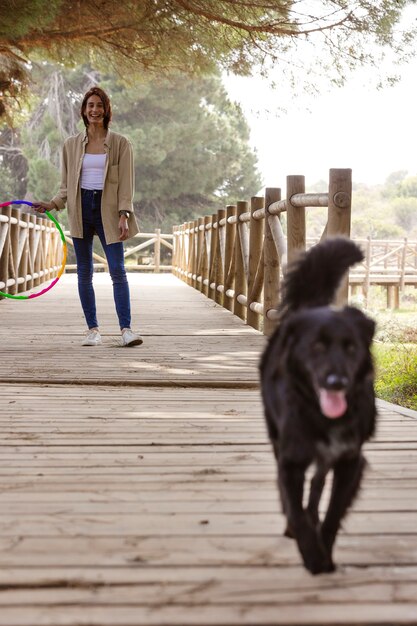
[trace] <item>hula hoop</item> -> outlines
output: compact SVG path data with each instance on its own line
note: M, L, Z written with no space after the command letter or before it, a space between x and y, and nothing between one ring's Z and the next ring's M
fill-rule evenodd
M23 300L27 300L35 298L45 294L54 287L64 272L67 256L67 246L64 233L59 223L53 215L49 212L45 210L45 214L55 225L60 235L62 242L63 257L61 267L57 276L48 287L37 292L33 293L28 296L22 295L13 295L0 291L0 296L12 299ZM34 204L32 202L21 200L15 200L0 204L0 208L12 205L19 205L24 204L33 208Z

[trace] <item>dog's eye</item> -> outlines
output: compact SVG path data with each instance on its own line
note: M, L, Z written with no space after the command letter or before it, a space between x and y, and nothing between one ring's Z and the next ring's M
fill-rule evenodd
M326 350L326 346L324 342L322 341L315 341L312 347L314 353L317 354L321 354L325 352Z
M347 342L345 346L345 350L348 355L352 355L352 356L356 354L356 347L354 343L350 342Z

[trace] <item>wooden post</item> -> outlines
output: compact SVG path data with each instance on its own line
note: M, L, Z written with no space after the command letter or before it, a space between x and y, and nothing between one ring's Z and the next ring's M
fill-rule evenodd
M225 300L223 293L216 288L219 286L223 286L224 291L224 268L225 246L225 240L226 226L220 226L220 221L226 217L226 209L219 209L217 213L218 232L217 237L217 254L216 273L215 278L216 286L215 301L222 306Z
M238 295L246 295L247 291L247 280L245 270L245 262L244 255L245 247L244 243L245 231L245 224L238 221L237 228L235 250L235 293L234 298L233 313L245 321L246 317L246 307L238 301ZM244 213L248 211L248 202L244 201L237 201L237 215L238 219Z
M183 268L183 254L184 242L183 229L183 225L177 225L177 239L176 246L177 244L176 257L177 272L176 274L178 278L183 279L181 271Z
M350 237L351 225L351 209L352 187L352 169L330 169L329 173L328 208L327 237L337 236L338 235ZM346 276L342 282L337 293L335 300L337 304L341 305L346 303L348 299L348 276Z
M212 225L211 232L210 252L209 265L209 276L208 295L211 299L215 300L216 292L216 277L217 273L218 253L218 234L219 228L217 223L216 228L212 226L217 222L217 213L212 215L211 224Z
M183 243L182 246L182 264L181 262L182 273L181 277L184 282L187 282L186 272L187 270L189 250L189 237L187 233L187 223L184 223L181 228L182 228L182 239Z
M253 288L258 266L261 260L264 225L264 220L256 220L252 217L255 211L264 207L264 198L260 197L252 197L250 209L251 213L251 217L249 239L249 257L248 282L247 323L257 330L260 328L260 319L259 314L251 310L250 306L253 301Z
M276 248L268 220L268 207L273 203L281 199L281 190L278 188L266 188L265 193L265 224L264 247L264 311L263 330L264 334L271 335L277 323L267 318L268 311L277 307L279 297L280 275L280 263L277 249Z
M3 290L8 293L7 283L9 276L9 256L10 240L11 224L10 220L12 211L11 206L0 209L1 214L8 218L8 222L4 223L1 228L2 236L4 238L4 242L2 248L0 252L0 281L5 283L6 286Z
M161 239L160 235L161 233L161 229L156 229L155 231L156 237L156 239L154 245L154 273L160 273L160 259L161 243Z
M211 224L212 220L212 216L205 216L203 219L203 227L204 225L203 234L204 238L203 251L202 274L202 293L208 297L209 291L209 265L210 261L211 239L211 231L206 228L207 225Z
M296 207L291 204L291 197L296 194L301 193L305 193L305 176L296 175L294 176L287 176L286 204L287 206L287 231L288 253L288 262L289 264L296 259L300 251L304 251L306 247L306 232L305 207Z
M42 232L41 230L42 218L37 215L35 217L35 224L33 234L34 234L32 251L33 257L33 283L32 288L39 286L40 282L39 278L40 262L40 252L42 245Z
M177 234L178 232L179 227L175 224L172 229L173 238L172 261L171 260L172 268L172 273L176 276L178 277L177 267L178 267L179 245L179 238Z
M9 278L13 278L15 282L9 289L9 293L14 295L18 293L18 277L19 279L18 255L20 228L19 222L20 220L20 211L16 209L12 209L12 217L17 220L17 224L13 224L10 231L10 238L9 259Z
M329 169L329 190L327 235L328 237L340 235L350 237L351 221L352 174L352 169Z
M224 305L226 309L233 311L233 299L228 297L226 294L227 290L234 288L234 253L236 234L236 224L229 224L228 219L236 215L237 209L236 205L228 205L226 208L226 224L225 247L224 270Z
M29 266L29 273L30 277L27 283L27 289L28 291L32 289L34 285L33 274L34 276L34 248L35 236L36 216L32 214L29 217L30 228L28 233L29 249L29 260L28 258Z
M41 225L39 245L38 254L39 258L39 262L40 274L42 271L46 266L46 255L47 247L46 236L47 238L46 228L48 223L46 218L41 219ZM39 286L43 281L44 279L42 275L39 278Z
M28 213L22 214L21 219L26 223L25 234L25 238L23 246L22 258L21 263L21 269L24 280L19 291L25 292L27 289L28 262L29 260L29 229L30 217ZM60 237L59 242L60 244Z
M197 229L198 227L197 236L197 255L196 272L197 276L195 288L199 290L199 291L203 291L203 273L202 269L204 260L204 229L203 231L204 224L204 217L199 217L197 221Z
M404 237L404 242L401 257L400 279L400 285L399 287L401 291L403 291L405 286L405 277L406 261L407 253L408 239Z
M195 281L194 276L196 273L196 245L197 247L196 239L197 235L196 230L197 219L192 221L188 222L189 237L188 242L188 269L187 273L188 277L187 279L190 286L195 286Z
M399 285L397 284L388 284L387 287L387 308L390 309L398 309L400 301L399 296Z
M192 277L194 260L195 256L194 249L194 240L195 236L194 229L194 223L195 222L191 221L187 223L187 230L189 231L188 240L188 259L186 271L187 271L187 284L193 287L193 281Z

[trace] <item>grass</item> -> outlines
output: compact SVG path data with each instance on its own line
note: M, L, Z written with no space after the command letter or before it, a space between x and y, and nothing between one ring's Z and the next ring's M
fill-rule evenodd
M410 409L417 410L417 344L381 343L374 343L374 353L376 369L376 377L375 388L377 397Z
M376 380L375 387L377 397L410 409L417 410L417 313L408 309L396 311L376 311L368 310L367 313L377 321L377 330L373 350L376 369Z

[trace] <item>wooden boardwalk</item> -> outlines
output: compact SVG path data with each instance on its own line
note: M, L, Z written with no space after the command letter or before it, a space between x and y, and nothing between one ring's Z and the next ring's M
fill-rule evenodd
M362 493L339 536L335 555L338 566L336 574L313 577L303 569L293 542L282 537L283 523L277 499L274 462L265 431L257 383L257 362L265 339L232 315L170 275L130 275L135 324L146 337L141 348L122 349L119 345L109 277L96 275L99 314L105 345L95 348L79 347L83 324L73 275L66 276L48 295L34 301L0 301L0 417L2 429L0 448L0 622L1 626L76 625L102 626L143 625L234 625L417 624L417 415L381 402L377 440L367 445L368 468Z

